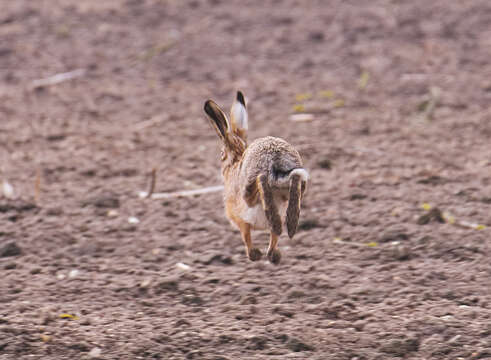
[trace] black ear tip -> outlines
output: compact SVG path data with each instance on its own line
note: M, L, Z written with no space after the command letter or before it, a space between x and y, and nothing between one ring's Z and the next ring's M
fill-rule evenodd
M238 92L237 90L237 101L240 102L245 108L245 101L243 93L239 90Z
M206 100L204 104L204 111L208 114L212 113L211 105L212 101L213 100Z

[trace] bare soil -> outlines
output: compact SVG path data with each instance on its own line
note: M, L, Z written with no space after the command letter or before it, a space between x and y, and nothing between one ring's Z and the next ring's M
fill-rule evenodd
M0 359L397 359L491 359L491 263L489 259L491 223L491 5L488 0L456 1L350 1L98 0L4 1L0 5L0 180L13 185L14 197L0 196ZM267 135L279 136L297 146L311 175L299 231L293 240L281 237L282 264L247 261L239 234L225 220L220 193L162 200L139 199L138 192L147 189L151 170L157 168L156 192L196 189L220 184L218 139L206 121L202 107L208 97L228 108L238 88L248 97L251 139ZM34 87L36 80L79 69L85 70L82 76L50 86ZM313 114L312 121L291 121L294 111ZM253 240L263 248L267 247L267 233L256 233Z

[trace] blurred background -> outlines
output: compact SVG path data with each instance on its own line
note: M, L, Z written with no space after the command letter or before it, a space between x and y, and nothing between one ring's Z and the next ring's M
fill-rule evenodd
M241 358L382 359L400 357L419 359L484 358L491 354L489 339L489 234L491 202L491 61L491 6L487 0L459 1L366 1L82 0L1 1L0 7L0 265L5 276L1 288L0 348L7 356L48 358ZM227 110L239 88L248 100L250 139L270 135L284 138L298 148L312 179L304 204L299 232L293 241L282 239L283 262L279 267L247 262L239 234L224 219L220 192L193 197L173 197L163 200L139 199L138 192L148 190L152 168L156 171L155 193L194 190L220 184L219 143L202 110L205 99L211 98ZM254 239L265 248L268 235L258 232Z

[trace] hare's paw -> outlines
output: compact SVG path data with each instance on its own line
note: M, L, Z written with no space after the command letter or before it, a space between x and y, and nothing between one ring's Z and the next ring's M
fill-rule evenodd
M251 261L256 261L260 260L262 256L262 252L257 248L251 248L249 252L248 256Z
M277 265L280 263L281 259L281 253L279 249L275 249L273 250L269 250L267 255L268 259L272 264Z

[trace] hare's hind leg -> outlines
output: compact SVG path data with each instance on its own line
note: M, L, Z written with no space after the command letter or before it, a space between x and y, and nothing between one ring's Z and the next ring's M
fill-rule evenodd
M281 259L281 254L277 247L279 235L281 235L282 229L282 223L273 195L272 191L267 181L267 177L263 174L258 176L257 181L257 188L258 188L262 205L264 211L271 228L270 237L270 241L267 253L268 259L272 264L278 264Z
M279 215L277 207L274 201L273 193L271 188L267 180L267 176L264 174L262 174L257 176L257 186L259 193L263 209L267 220L273 233L277 235L281 235L282 229L282 224L280 215Z
M295 174L291 177L290 182L289 200L287 209L286 218L286 223L289 237L292 238L296 234L299 219L301 199L302 195L305 190L306 185L305 181L302 180L300 175Z
M251 232L251 228L250 224L244 222L240 222L238 225L241 233L242 239L246 247L246 254L251 261L257 261L261 259L262 255L261 251L257 248L252 247Z
M277 236L274 232L270 232L270 240L268 249L267 254L268 260L272 263L276 265L280 263L281 257L281 253L279 249L277 248L278 240L278 234Z

